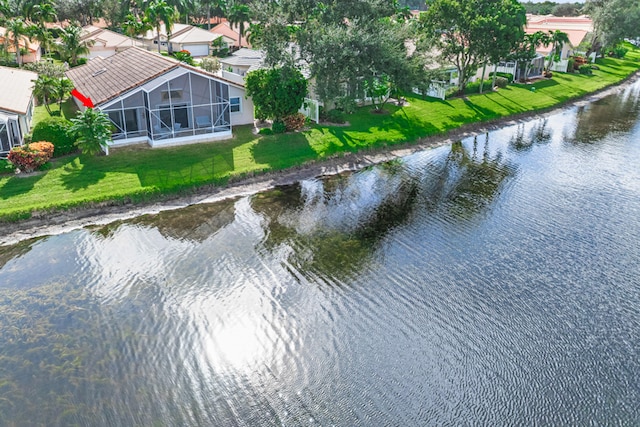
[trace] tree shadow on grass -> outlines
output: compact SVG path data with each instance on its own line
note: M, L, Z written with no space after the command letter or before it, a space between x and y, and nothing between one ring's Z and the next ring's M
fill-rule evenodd
M307 139L304 132L286 134L262 137L251 149L251 153L256 163L259 164L269 165L269 167L279 169L301 164L307 161L313 160L318 158L318 153L312 148Z
M34 187L36 183L42 179L45 173L43 172L37 172L30 175L17 175L8 179L2 187L0 187L0 198L6 199L30 192Z
M61 180L65 188L73 192L86 189L90 186L96 184L106 177L106 173L99 169L86 167L80 163L74 161L66 164L63 168L66 173L61 176Z

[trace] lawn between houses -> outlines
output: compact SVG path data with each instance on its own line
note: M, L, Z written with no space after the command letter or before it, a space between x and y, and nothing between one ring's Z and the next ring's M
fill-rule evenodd
M191 190L202 185L223 185L231 179L268 171L278 171L310 162L323 160L342 153L357 152L364 149L378 149L397 144L415 142L421 138L444 134L463 125L491 120L511 115L547 109L619 82L640 68L640 49L629 50L624 60L604 58L597 61L599 69L589 75L554 73L553 78L525 85L514 84L495 92L448 100L441 100L411 96L407 97L409 105L401 108L393 105L386 106L388 114L371 114L371 107L363 107L348 117L350 126L313 125L310 129L296 133L267 136L254 135L249 126L234 127L234 137L230 140L159 149L138 146L112 149L109 156L91 157L79 154L53 159L49 170L30 176L0 175L0 221L10 221L30 217L32 213L70 208L101 202L140 202Z

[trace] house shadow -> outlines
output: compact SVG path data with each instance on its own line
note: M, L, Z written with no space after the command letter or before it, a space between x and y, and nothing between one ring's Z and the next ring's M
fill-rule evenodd
M0 189L0 199L6 199L28 193L34 188L35 184L43 178L46 172L34 172L36 173L28 174L16 175L9 178L6 182Z
M310 145L305 132L295 132L282 135L266 136L262 137L251 149L251 153L256 163L266 165L277 169L287 167L296 164L300 164L317 158L318 154ZM283 151L286 151L286 156L283 156Z

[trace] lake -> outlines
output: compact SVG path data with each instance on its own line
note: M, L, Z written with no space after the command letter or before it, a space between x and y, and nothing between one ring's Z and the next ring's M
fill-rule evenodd
M305 181L254 195L96 226L0 247L0 425L15 426L169 426L596 425L640 425L640 81L605 98L351 173Z

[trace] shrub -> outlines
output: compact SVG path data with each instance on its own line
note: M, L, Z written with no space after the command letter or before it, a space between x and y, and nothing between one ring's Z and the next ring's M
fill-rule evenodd
M183 62L189 65L194 65L194 61L192 57L190 52L187 50L180 50L182 51L174 52L173 55L178 61Z
M581 65L578 70L580 74L587 75L591 75L592 73L591 65L587 64L583 65Z
M504 77L499 77L496 77L495 84L497 87L502 88L506 88L508 84L508 79Z
M286 132L286 126L284 122L280 120L275 120L272 124L271 128L273 133L276 134L280 134Z
M299 112L292 115L287 116L283 118L285 125L287 131L293 131L302 129L306 123L306 116Z
M498 72L494 74L496 74L497 78L500 77L507 79L508 84L513 82L513 74L509 73ZM492 80L493 76L493 72L490 77Z
M53 144L42 141L40 142L28 144L22 147L14 147L9 153L7 160L13 164L18 169L27 173L29 173L40 167L49 161L53 154L54 148Z
M609 51L609 56L613 56L613 57L621 59L625 57L625 56L628 51L628 49L622 46L616 46Z
M352 114L356 111L357 107L357 102L351 97L347 96L343 96L337 98L335 102L336 106L336 109L343 111L346 114Z
M0 159L0 174L3 174L13 172L14 168L13 164L7 160L5 159Z
M273 135L273 133L272 129L268 128L263 128L259 130L258 133L262 135Z
M575 67L575 61L573 58L569 58L568 60L567 71L568 72L570 73L574 71Z
M75 141L73 137L69 135L68 131L72 123L61 117L48 117L36 124L33 131L31 141L48 141L52 143L54 147L54 157L60 156L74 152L78 149L74 144Z
M219 59L215 57L209 56L201 59L200 65L205 71L212 72L216 72L221 69L221 65Z
M343 124L346 120L345 119L344 114L341 110L333 109L326 112L326 121L333 123Z

